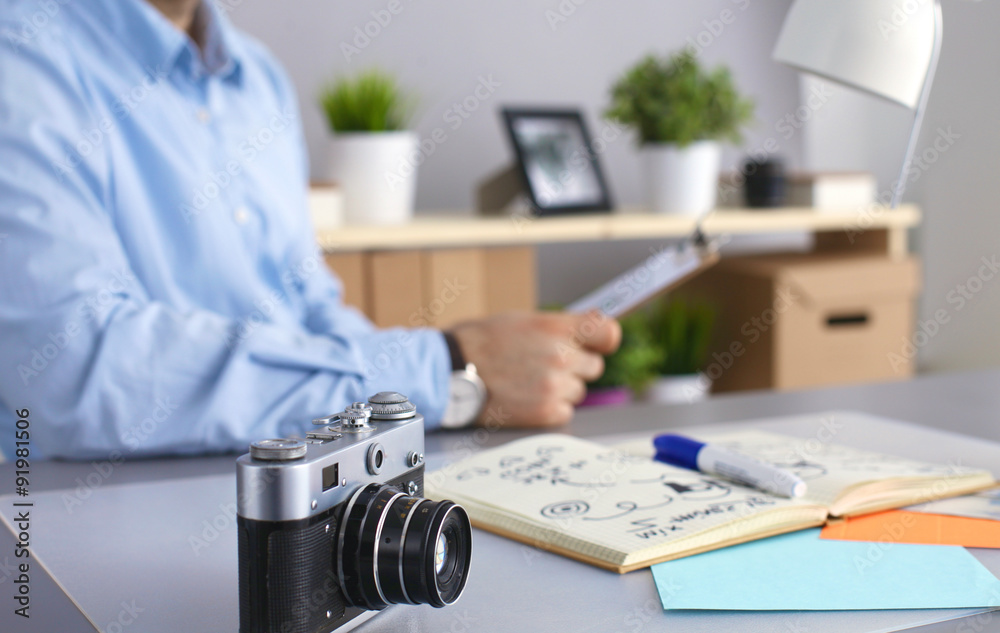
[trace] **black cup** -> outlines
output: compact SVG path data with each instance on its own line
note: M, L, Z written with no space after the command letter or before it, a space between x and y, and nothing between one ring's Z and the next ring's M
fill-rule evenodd
M787 195L787 179L784 164L780 159L770 159L763 162L757 162L753 160L746 160L743 171L745 178L744 190L746 206L750 208L771 208L784 206Z

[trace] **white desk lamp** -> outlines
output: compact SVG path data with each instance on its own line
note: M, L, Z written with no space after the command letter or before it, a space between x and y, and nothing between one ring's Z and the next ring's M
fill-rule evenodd
M900 177L894 188L891 207L896 208L901 202L911 161L916 148L941 49L942 37L942 12L939 0L795 0L786 18L774 52L775 60L809 73L885 98L916 111Z

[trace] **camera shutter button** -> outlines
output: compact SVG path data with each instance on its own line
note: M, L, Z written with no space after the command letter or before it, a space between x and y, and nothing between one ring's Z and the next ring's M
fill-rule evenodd
M348 432L356 432L369 431L374 429L367 423L372 414L372 407L366 403L360 402L355 402L337 416L342 430Z

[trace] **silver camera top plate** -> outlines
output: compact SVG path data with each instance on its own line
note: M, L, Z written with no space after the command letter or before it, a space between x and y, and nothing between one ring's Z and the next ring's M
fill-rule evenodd
M346 501L354 490L370 483L382 483L413 471L415 478L423 466L424 442L424 419L414 411L407 417L392 416L388 419L371 417L372 406L365 406L365 415L356 416L350 411L359 412L355 402L344 414L320 419L333 424L312 430L303 438L288 438L281 444L269 439L255 444L254 449L237 460L238 514L244 518L262 521L283 521L305 519ZM399 402L393 402L393 415L406 406ZM304 455L294 456L303 452L299 443L305 444ZM345 424L344 416L353 418L349 424ZM297 448L288 452L289 444ZM368 427L359 433L360 426Z

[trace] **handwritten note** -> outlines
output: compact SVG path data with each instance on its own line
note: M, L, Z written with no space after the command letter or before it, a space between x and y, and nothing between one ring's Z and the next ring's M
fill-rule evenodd
M449 468L428 475L429 496L446 496L467 505L475 520L477 507L485 514L516 516L518 521L548 533L550 541L585 542L620 553L634 552L746 518L802 506L797 502L782 499L692 471L677 468L564 435L542 435L515 442L476 455Z
M426 476L427 494L433 498L448 498L464 505L476 524L531 543L546 543L559 547L563 552L622 572L663 560L791 530L820 525L828 516L913 503L927 491L964 491L985 487L993 481L990 472L923 463L822 442L754 431L697 437L793 471L809 483L809 492L803 500L777 497L717 477L653 461L651 438L615 448L565 435L535 436L482 452Z
M846 497L862 485L877 482L899 482L906 479L913 479L912 485L898 487L900 495L910 494L916 499L933 492L923 490L918 481L923 480L940 495L952 488L968 484L968 476L979 474L985 484L992 478L983 471L947 464L933 464L862 450L822 441L818 438L802 439L756 430L719 434L694 435L698 439L739 452L790 471L806 481L808 490L805 500L830 507L833 514L839 515L844 501L864 504L864 499ZM649 439L617 446L621 450L633 456L652 456L653 449Z

